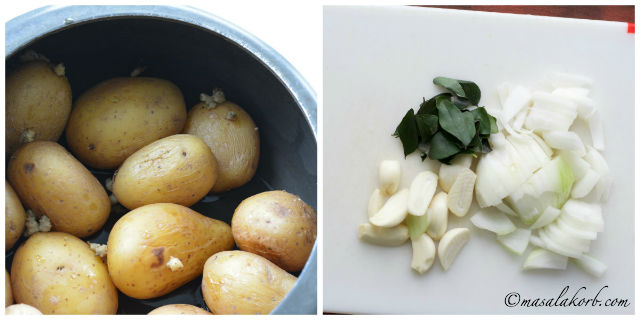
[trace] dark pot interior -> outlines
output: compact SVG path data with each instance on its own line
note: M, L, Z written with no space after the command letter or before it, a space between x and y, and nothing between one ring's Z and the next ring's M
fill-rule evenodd
M227 98L245 108L259 127L261 143L261 154L257 173L247 185L225 193L207 197L191 208L203 214L230 223L235 208L244 199L254 194L271 189L285 190L298 195L311 206L316 208L316 141L313 131L295 98L272 71L248 51L218 34L189 24L165 19L142 17L118 17L78 24L37 39L6 60L7 73L18 64L18 56L29 48L47 56L53 62L64 62L74 98L99 82L113 77L128 76L133 69L140 66L147 67L142 75L170 80L182 90L188 109L198 102L200 93L210 93L213 88L222 88ZM206 308L200 290L201 276L168 295L150 300L138 300L120 294L118 314L145 314L154 308L165 304L186 303ZM105 244L112 225L128 210L118 205L112 208L111 217L101 231L85 240ZM91 170L103 183L114 171ZM14 248L6 253L6 267L9 272L14 251L23 241L23 237ZM65 146L64 136L59 142Z

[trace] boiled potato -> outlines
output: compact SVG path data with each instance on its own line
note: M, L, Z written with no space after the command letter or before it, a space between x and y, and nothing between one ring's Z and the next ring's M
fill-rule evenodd
M94 253L84 241L70 234L59 232L35 233L22 245L16 251L11 268L11 282L16 302L33 306L45 314L115 314L118 304L118 298L117 291L112 282L105 264Z
M199 276L202 272L206 259L214 253L232 248L234 244L230 226L221 221L209 218L181 205L164 203L143 206L129 212L117 221L109 235L107 258L109 270L113 281L120 291L133 298L146 299L158 297L168 293Z
M185 134L178 134L158 140L138 150L127 159L118 170L113 181L113 193L121 204L129 209L133 209L148 204L164 202L190 206L196 203L210 191L217 177L217 164L214 156L207 145L198 137Z
M290 271L298 271L302 269L309 256L315 242L317 229L317 219L315 211L297 196L283 191L268 191L250 197L241 202L235 211L232 220L232 230L235 241L240 249L263 256L285 270Z
M6 153L10 155L18 149L21 144L35 140L42 140L57 141L64 129L71 111L72 101L72 95L70 86L63 72L56 70L46 62L37 60L25 63L9 74L6 79L5 132Z
M5 180L5 250L11 249L24 231L26 218L25 212L20 200L11 185Z
M201 308L192 305L184 304L172 304L163 306L157 308L148 313L150 315L174 315L178 314L187 315L211 315L211 313Z
M210 147L217 160L219 173L218 178L212 190L214 192L223 192L243 185L249 181L255 173L258 165L260 147L258 129L250 116L240 106L228 101L217 104L211 101L198 103L189 112L185 126L184 133L195 135L203 139L206 144Z
M249 252L237 251L224 251L211 256L206 262L204 269L202 284L202 294L207 305L214 314L268 314L280 303L295 284L297 278L281 269L271 262L262 257Z
M142 147L158 139L180 133L185 125L186 109L182 94L178 87L169 81L153 78L135 78L115 78L101 82L84 93L76 100L66 130L66 137L70 150L82 162L91 167L107 169L117 168L129 156Z
M42 315L42 313L37 309L31 306L24 304L14 304L16 305L12 305L5 308L5 315Z
M13 297L9 273L8 273L5 268L5 307L9 306L9 305L13 304Z
M44 214L50 219L54 230L70 233L78 237L85 237L98 231L105 224L110 212L110 202L105 190L97 179L78 161L60 145L54 142L44 141L35 141L21 147L10 159L8 169L8 175L9 181L26 207L30 209L38 216Z

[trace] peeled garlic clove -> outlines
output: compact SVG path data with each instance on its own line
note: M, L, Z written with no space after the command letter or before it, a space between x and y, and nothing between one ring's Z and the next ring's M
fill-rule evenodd
M440 192L434 196L428 209L427 213L429 220L429 225L427 229L427 234L432 238L437 240L441 238L446 231L448 222L448 218L447 195L445 192Z
M412 240L412 244L413 256L411 264L411 268L421 274L429 270L433 263L435 258L436 252L436 248L434 242L427 234L423 234L416 238Z
M438 182L438 176L430 171L423 171L416 176L412 182L409 190L408 205L408 209L409 213L415 216L424 216L436 190Z
M401 223L405 218L407 214L407 209L409 190L404 188L403 190L399 191L388 199L384 205L373 217L369 218L369 222L374 225L380 227L393 227Z
M447 204L450 211L454 214L459 217L466 215L473 199L473 192L476 179L476 174L469 169L465 169L461 171L448 194L448 202Z
M399 184L401 175L401 171L399 162L394 160L385 160L380 163L379 170L379 181L382 192L388 195L392 195L397 191Z
M449 192L457 177L462 170L466 168L467 169L470 167L473 159L471 155L459 155L448 165L443 163L440 167L438 177L440 186L445 192Z
M370 218L374 216L383 206L385 202L385 198L380 190L381 189L375 189L370 197L368 207L368 217Z
M358 238L366 242L377 245L386 246L398 246L406 242L409 237L408 228L404 225L400 225L390 228L382 228L374 226L369 223L364 223L359 226L358 231Z
M438 257L440 261L441 265L445 271L448 270L451 265L463 247L467 244L470 239L470 233L469 229L465 228L455 228L446 232L440 241L438 247Z

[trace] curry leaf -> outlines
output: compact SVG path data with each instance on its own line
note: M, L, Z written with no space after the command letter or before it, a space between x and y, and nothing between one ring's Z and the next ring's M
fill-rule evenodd
M426 142L430 141L433 136L438 130L438 118L436 115L426 114L416 114L415 117L418 131L420 138L422 142Z
M402 141L405 157L418 149L423 161L428 158L449 164L458 154L470 154L475 157L483 153L491 152L491 147L488 140L490 134L499 132L495 117L490 115L484 107L479 107L468 111L468 107L477 105L482 95L479 88L474 82L443 77L438 77L433 80L434 84L439 85L449 90L450 92L441 93L427 100L423 100L415 114L412 108L406 113L393 135Z
M491 127L491 120L489 115L484 107L479 107L471 111L474 117L474 121L478 122L479 124L479 129L478 134L484 136L488 136L491 132L492 128Z
M498 133L499 131L496 121L496 118L490 115L489 114L491 128L490 132L491 134Z
M474 122L474 116L469 112L462 112L451 102L445 99L437 99L438 103L437 106L439 118L439 123L442 129L454 136L466 147L472 140L476 133Z
M431 141L429 152L429 159L440 160L453 156L462 150L457 146L455 142L451 141L451 139L446 136L441 132L437 132L433 137Z
M403 118L401 122L396 129L394 136L399 137L403 145L404 153L405 157L417 149L419 141L418 132L417 128L416 121L413 109L409 109L409 110Z
M458 80L450 78L444 77L436 77L433 81L434 84L439 85L449 90L454 94L459 97L467 99L471 105L477 105L481 97L481 92L478 86L474 82L463 80Z
M465 96L464 98L468 99L471 103L473 105L477 105L480 100L481 96L481 92L478 86L478 85L471 81L459 80L460 84L465 92Z
M441 93L425 101L423 97L423 102L421 103L418 111L415 115L428 114L437 116L438 112L436 106L436 99L444 97L451 98L452 95L449 93Z

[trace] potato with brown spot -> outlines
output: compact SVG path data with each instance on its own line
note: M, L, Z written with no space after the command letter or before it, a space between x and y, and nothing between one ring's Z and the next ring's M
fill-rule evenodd
M110 202L106 192L98 180L77 160L58 143L46 141L35 141L23 146L10 158L7 173L9 181L22 201L25 207L31 209L37 216L46 215L50 220L54 231L60 231L69 233L79 237L86 237L98 231L105 224L110 212Z
M207 145L198 137L186 134L177 134L158 140L138 150L127 159L118 170L113 180L113 193L121 204L131 210L147 204L158 203L176 203L187 207L196 203L210 191L217 177L217 164L214 156Z
M169 81L155 78L136 77L134 78L115 78L104 81L84 92L75 102L66 130L66 137L70 150L83 163L92 167L106 169L118 168L126 158L144 146L156 140L182 132L186 118L186 109L183 97L179 88Z
M163 306L157 308L148 313L148 315L211 315L213 314L201 308L192 305L184 304L171 304Z
M207 305L214 314L268 314L280 303L295 284L297 278L283 270L271 262L260 256L249 252L239 251L224 251L216 254L209 258L205 264L202 283L202 294Z
M71 89L68 81L64 74L58 75L50 64L44 61L37 60L23 64L9 74L6 79L5 128L6 155L11 155L23 144L35 140L41 140L54 141L58 140L64 130L71 111L72 99Z
M11 249L15 244L24 231L26 218L25 211L16 193L9 183L5 179L5 250Z
M301 199L297 196L283 191L268 191L250 197L241 202L234 212L231 225L234 238L240 249L263 256L285 270L292 272L302 270L312 250L317 235L317 219L315 211Z
M112 279L120 291L131 297L139 299L148 299L165 295L202 274L203 267L207 258L217 252L231 249L234 244L230 226L223 222L209 218L181 205L166 203L160 203L143 206L129 212L118 220L111 231L108 240L107 262ZM184 266L174 271L167 264L171 257L179 259Z
M115 314L118 306L118 295L109 275L106 265L94 253L84 241L70 234L59 232L35 233L22 245L16 251L11 268L11 282L16 302L27 304L36 308L44 314Z
M217 160L219 176L213 187L212 192L222 192L239 187L251 180L255 173L258 165L260 150L260 145L258 129L249 114L242 108L233 102L227 101L223 97L217 102L207 100L196 104L189 112L183 133L199 136L210 148Z

